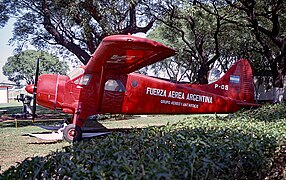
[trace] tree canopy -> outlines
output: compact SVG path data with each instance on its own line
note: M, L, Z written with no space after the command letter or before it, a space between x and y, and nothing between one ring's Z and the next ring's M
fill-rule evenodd
M16 44L19 50L28 42L39 49L45 49L56 46L60 52L73 54L85 65L94 51L105 36L116 34L122 34L153 31L149 37L155 37L161 40L167 39L163 42L178 50L178 56L170 60L169 63L161 62L169 71L170 77L174 78L179 71L187 76L190 80L194 80L200 83L207 83L207 75L210 68L216 64L220 64L225 70L234 59L247 58L252 62L255 74L270 70L273 77L273 86L278 87L283 87L283 78L286 72L286 34L285 30L286 24L286 1L280 0L239 0L235 1L229 0L161 0L157 1L151 0L101 0L97 1L93 0L76 1L44 0L1 0L0 5L0 27L3 27L10 18L16 18L11 42ZM175 70L168 67L175 66L178 70ZM152 68L161 67L156 65Z
M210 68L216 62L227 68L230 60L241 58L248 58L252 63L254 68L254 72L261 75L266 70L271 70L273 78L273 85L276 87L283 87L283 76L285 76L286 66L285 60L286 58L286 38L285 25L286 21L285 16L286 12L285 8L286 2L282 0L272 0L268 1L264 0L240 0L236 1L224 0L202 0L188 1L184 0L176 1L166 0L165 3L159 3L150 7L150 13L157 17L159 26L166 26L169 28L164 28L160 27L160 34L171 42L180 44L180 51L185 54L189 54L189 61L199 65L199 69L194 68L198 74L196 78L199 83L207 83L207 74Z
M131 0L87 0L81 1L67 0L63 1L59 0L4 0L0 2L0 27L3 27L10 18L17 18L14 25L13 36L10 42L16 43L20 50L27 42L40 49L54 46L61 47L77 56L82 63L86 64L90 58L91 55L105 36L116 34L124 34L142 32L147 32L152 26L155 20L153 17L146 15L144 6L137 1Z
M210 3L206 3L205 6L195 5L187 1L181 0L183 1L168 1L168 3L158 5L158 8L153 8L150 12L157 16L158 22L155 30L149 33L148 37L161 41L161 39L165 39L164 43L169 45L178 50L178 54L176 62L179 62L178 66L182 72L186 72L185 74L191 82L195 81L203 84L208 83L208 71L216 64L221 65L225 71L232 62L236 60L240 57L245 57L247 54L244 48L240 45L245 43L250 38L243 38L250 36L241 28L237 31L233 31L233 25L232 25L220 17L220 14L225 14L224 9L226 7L219 7L215 4ZM160 15L156 12L164 10L164 14ZM213 9L213 13L209 13L209 9ZM162 63L166 68L166 63L162 62ZM245 41L238 42L242 39L245 39ZM173 67L167 66L169 69Z
M240 0L236 1L225 0L226 4L232 9L233 19L225 18L225 20L233 24L237 27L242 27L250 30L258 45L253 46L253 51L261 54L267 61L268 66L271 70L273 78L273 86L283 88L283 77L286 73L286 8L286 2L283 0Z
M9 57L7 61L3 67L3 74L8 77L9 80L19 84L24 81L27 84L34 84L34 80L36 65L36 59L40 57L40 63L39 74L45 74L49 73L60 74L66 74L68 70L68 65L64 62L61 61L56 57L46 52L38 52L34 50L26 50L16 55Z

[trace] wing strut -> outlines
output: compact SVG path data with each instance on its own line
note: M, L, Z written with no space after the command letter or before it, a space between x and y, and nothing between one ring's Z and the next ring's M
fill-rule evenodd
M105 81L106 77L106 73L105 70L106 72L104 65L103 65L101 70L100 83L100 87L98 95L98 101L97 108L97 112L101 112L102 108L102 104L104 91Z

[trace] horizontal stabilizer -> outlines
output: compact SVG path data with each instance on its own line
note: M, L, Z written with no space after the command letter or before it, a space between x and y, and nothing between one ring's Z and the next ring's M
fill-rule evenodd
M259 107L262 105L258 104L245 102L237 102L237 105L245 107Z

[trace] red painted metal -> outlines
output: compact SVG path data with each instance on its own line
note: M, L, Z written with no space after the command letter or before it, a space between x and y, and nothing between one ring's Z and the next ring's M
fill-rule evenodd
M77 69L78 74L73 76L51 75L41 75L38 82L37 99L38 104L51 109L62 109L63 112L73 114L72 123L82 127L88 117L95 114L104 113L141 114L170 114L203 113L226 113L236 111L245 106L255 106L254 101L254 90L252 72L249 62L244 59L240 60L233 66L229 70L223 77L214 83L205 85L193 84L178 84L138 74L132 72L145 66L176 54L174 50L154 41L128 35L116 35L105 38L92 56L88 64ZM31 94L32 85L28 85L25 89Z

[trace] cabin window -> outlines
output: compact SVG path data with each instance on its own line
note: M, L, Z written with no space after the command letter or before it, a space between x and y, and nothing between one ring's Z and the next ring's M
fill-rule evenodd
M120 80L116 80L110 79L107 81L106 81L105 85L104 90L116 92L125 92L125 88L123 84Z

